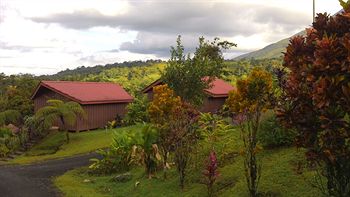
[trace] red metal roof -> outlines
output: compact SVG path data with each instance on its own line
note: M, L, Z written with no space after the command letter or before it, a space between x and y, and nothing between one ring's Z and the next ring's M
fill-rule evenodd
M221 79L216 78L212 83L212 87L208 89L205 90L208 94L214 97L227 97L229 92L230 91L236 89L233 86Z
M131 102L134 98L128 94L122 87L117 84L113 83L101 82L93 82L59 81L41 81L39 85L31 98L34 99L38 91L41 87L45 87L81 104L91 104L110 103Z
M212 87L204 90L209 96L218 98L219 97L226 97L228 96L228 92L235 89L235 87L234 87L227 82L224 81L224 80L216 78L212 83ZM159 79L157 80L143 89L142 92L145 93L151 90L155 86L162 84L162 81Z

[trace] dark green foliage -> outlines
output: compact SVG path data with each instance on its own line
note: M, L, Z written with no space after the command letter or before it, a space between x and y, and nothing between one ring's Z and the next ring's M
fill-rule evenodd
M99 159L95 158L89 160L93 163L89 166L90 173L100 175L111 174L115 172L119 171L118 166L118 160L115 159L116 156L113 151L109 150L103 150L102 149L95 151L103 158Z
M54 133L50 133L47 137L46 135L45 140L31 148L30 151L26 152L26 155L32 156L36 156L43 155L52 154L56 153L59 149L64 143L65 141L65 137L64 133L60 132L52 132Z
M42 137L46 135L51 125L45 124L45 120L44 117L38 117L34 115L35 116L28 116L24 117L24 127L27 128L28 134L31 137Z
M0 138L6 138L12 136L13 136L13 135L10 129L4 127L0 127Z
M184 100L195 105L200 105L203 101L205 94L202 90L209 88L212 81L223 73L223 69L225 66L222 51L236 45L226 41L220 41L216 37L213 42L205 41L203 37L199 38L199 46L197 47L193 58L189 55L184 54L184 47L181 42L181 38L180 35L177 39L177 47L171 47L171 57L162 75L163 80L179 96Z
M18 135L12 133L13 132L9 129L4 127L0 127L0 157L4 157L8 155L9 153L14 151L18 149L21 145L21 136L18 134L22 134L21 133L17 134Z
M6 157L10 151L4 143L0 143L0 159L2 157Z
M296 134L293 130L285 128L281 125L277 119L275 114L272 112L267 112L263 117L261 123L259 132L257 137L259 141L264 147L268 148L272 148L285 146L289 146L293 144Z
M113 137L113 141L111 146L109 150L98 150L97 153L101 155L101 159L94 158L90 160L93 163L89 167L91 173L100 174L109 174L117 172L122 172L129 171L134 162L134 152L133 148L136 144L140 144L142 140L142 134L140 131L134 132L121 131L119 132L115 132Z
M133 102L127 105L127 113L124 118L122 122L126 125L131 125L139 123L148 122L149 122L149 116L147 110L149 106L149 102L146 96L139 96L135 97Z
M33 102L30 98L34 90L37 85L39 80L35 76L27 74L21 75L14 75L6 76L0 73L0 111L11 110L16 110L20 112L23 117L29 115L33 113Z
M17 110L5 110L7 111L0 112L0 126L9 125L7 124L13 123L15 124L19 122L21 115Z

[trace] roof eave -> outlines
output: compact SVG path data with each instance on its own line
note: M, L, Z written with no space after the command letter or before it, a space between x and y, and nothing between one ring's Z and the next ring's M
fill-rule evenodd
M85 105L100 104L108 104L123 103L128 103L133 102L134 99L126 99L124 100L118 100L102 101L84 101L80 102L80 104Z
M144 88L144 89L141 90L142 93L146 93L147 92L155 86L159 84L160 83L162 83L162 80L160 79L158 79L152 83Z

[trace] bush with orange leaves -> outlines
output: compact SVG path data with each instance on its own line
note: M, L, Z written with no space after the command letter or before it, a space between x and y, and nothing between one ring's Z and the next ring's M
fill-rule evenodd
M172 118L172 116L177 107L181 105L181 101L180 97L176 96L173 90L171 89L166 85L161 85L153 87L153 99L148 109L149 116L152 124L158 129L159 135L159 144L162 150L164 175L164 178L166 178L166 172L168 167L167 162L168 155L173 144L171 135L171 131L169 123Z
M246 79L237 80L237 89L230 92L226 104L232 113L236 114L235 119L236 123L239 125L244 146L240 153L244 158L245 175L250 196L254 197L258 195L258 186L261 170L261 163L256 156L261 149L261 148L258 144L257 135L259 128L261 116L264 111L269 108L272 100L272 92L273 88L272 81L272 75L264 70L258 69L254 69Z

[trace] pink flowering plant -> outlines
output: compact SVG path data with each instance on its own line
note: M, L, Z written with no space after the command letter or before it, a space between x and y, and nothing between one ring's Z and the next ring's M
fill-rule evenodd
M205 184L207 185L208 195L209 197L213 196L214 192L214 187L213 187L216 181L219 176L218 168L218 164L216 155L215 151L211 151L209 157L207 161L206 168L203 173L203 174L205 177Z

